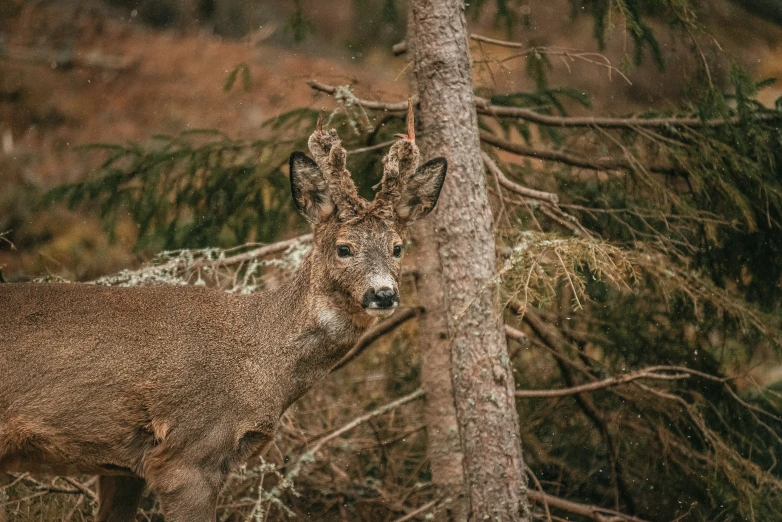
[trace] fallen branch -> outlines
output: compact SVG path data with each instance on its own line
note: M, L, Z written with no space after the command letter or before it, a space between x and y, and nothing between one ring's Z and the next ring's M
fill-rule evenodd
M544 201L553 204L557 204L559 199L557 194L537 190L528 188L514 182L507 178L503 172L490 156L486 153L482 151L482 156L484 163L487 168L498 180L501 186L518 194L524 197Z
M515 393L516 397L522 397L526 398L535 397L559 397L581 393L624 384L639 379L678 380L689 378L692 374L686 373L665 374L656 372L663 371L684 370L680 367L664 366L655 366L616 376L610 377L601 381L593 382L567 388L548 390L517 390Z
M527 492L529 499L539 504L544 503L552 507L587 517L598 522L645 522L644 520L636 517L624 514L620 512L598 506L578 503L535 490L528 490Z
M389 318L373 327L364 333L356 343L343 357L339 362L331 371L335 371L341 368L350 362L363 352L370 344L383 335L395 329L399 326L417 315L421 310L417 308L407 308L397 312Z

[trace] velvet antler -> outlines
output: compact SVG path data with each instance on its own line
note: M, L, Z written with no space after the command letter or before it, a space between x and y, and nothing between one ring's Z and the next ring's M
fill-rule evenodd
M321 114L319 116L316 129L309 138L308 144L310 152L321 171L327 184L330 197L337 209L338 216L342 219L352 217L365 208L368 204L365 200L359 197L354 183L349 172L346 168L346 160L347 152L342 146L336 130L323 131Z
M396 208L400 202L405 186L415 172L420 160L420 153L415 141L415 126L412 101L408 100L407 135L397 135L400 139L392 146L384 159L384 171L379 190L373 202L374 207L380 212L396 214Z

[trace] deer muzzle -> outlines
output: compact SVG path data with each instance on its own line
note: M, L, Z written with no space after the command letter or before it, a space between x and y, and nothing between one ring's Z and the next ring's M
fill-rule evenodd
M370 315L384 316L389 315L400 303L399 293L395 288L387 287L371 288L365 292L362 302L365 311Z

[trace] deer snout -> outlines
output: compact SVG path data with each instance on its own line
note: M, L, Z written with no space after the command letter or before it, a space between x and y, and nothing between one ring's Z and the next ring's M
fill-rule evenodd
M365 309L386 310L392 309L399 305L400 299L396 288L387 287L376 288L371 288L364 293L363 300L363 306Z

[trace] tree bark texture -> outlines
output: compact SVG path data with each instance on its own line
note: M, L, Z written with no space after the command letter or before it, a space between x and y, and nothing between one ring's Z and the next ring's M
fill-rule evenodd
M427 451L433 483L436 489L436 498L442 502L442 507L434 512L435 522L466 522L467 518L465 486L463 468L463 459L454 399L453 383L451 377L451 353L435 224L433 218L418 222L412 232L417 271L416 286L417 302L426 311L418 317L418 339L421 352L421 373L422 387L425 392L425 408L427 423ZM408 4L407 48L412 51L415 45L415 25L413 21L412 6ZM425 136L420 136L417 141L428 161L434 156L425 154L430 150L427 146ZM417 88L414 74L410 74L410 92L416 92Z
M414 67L420 104L419 118L425 139L424 152L427 157L444 156L448 159L448 174L435 214L435 230L451 355L451 375L463 457L463 468L469 520L516 521L530 519L526 488L525 468L521 453L518 418L514 398L514 384L500 312L498 288L495 281L495 245L490 208L485 185L471 75L471 63L463 2L459 0L411 0L415 36Z
M438 522L465 522L467 517L463 462L454 398L453 382L451 376L451 349L447 324L437 242L432 220L422 220L413 232L417 262L418 276L416 281L418 302L426 311L418 317L418 337L421 354L422 387L425 392L425 405L427 424L427 449L433 483L436 487L438 499L443 499L443 508L436 511L435 518Z

